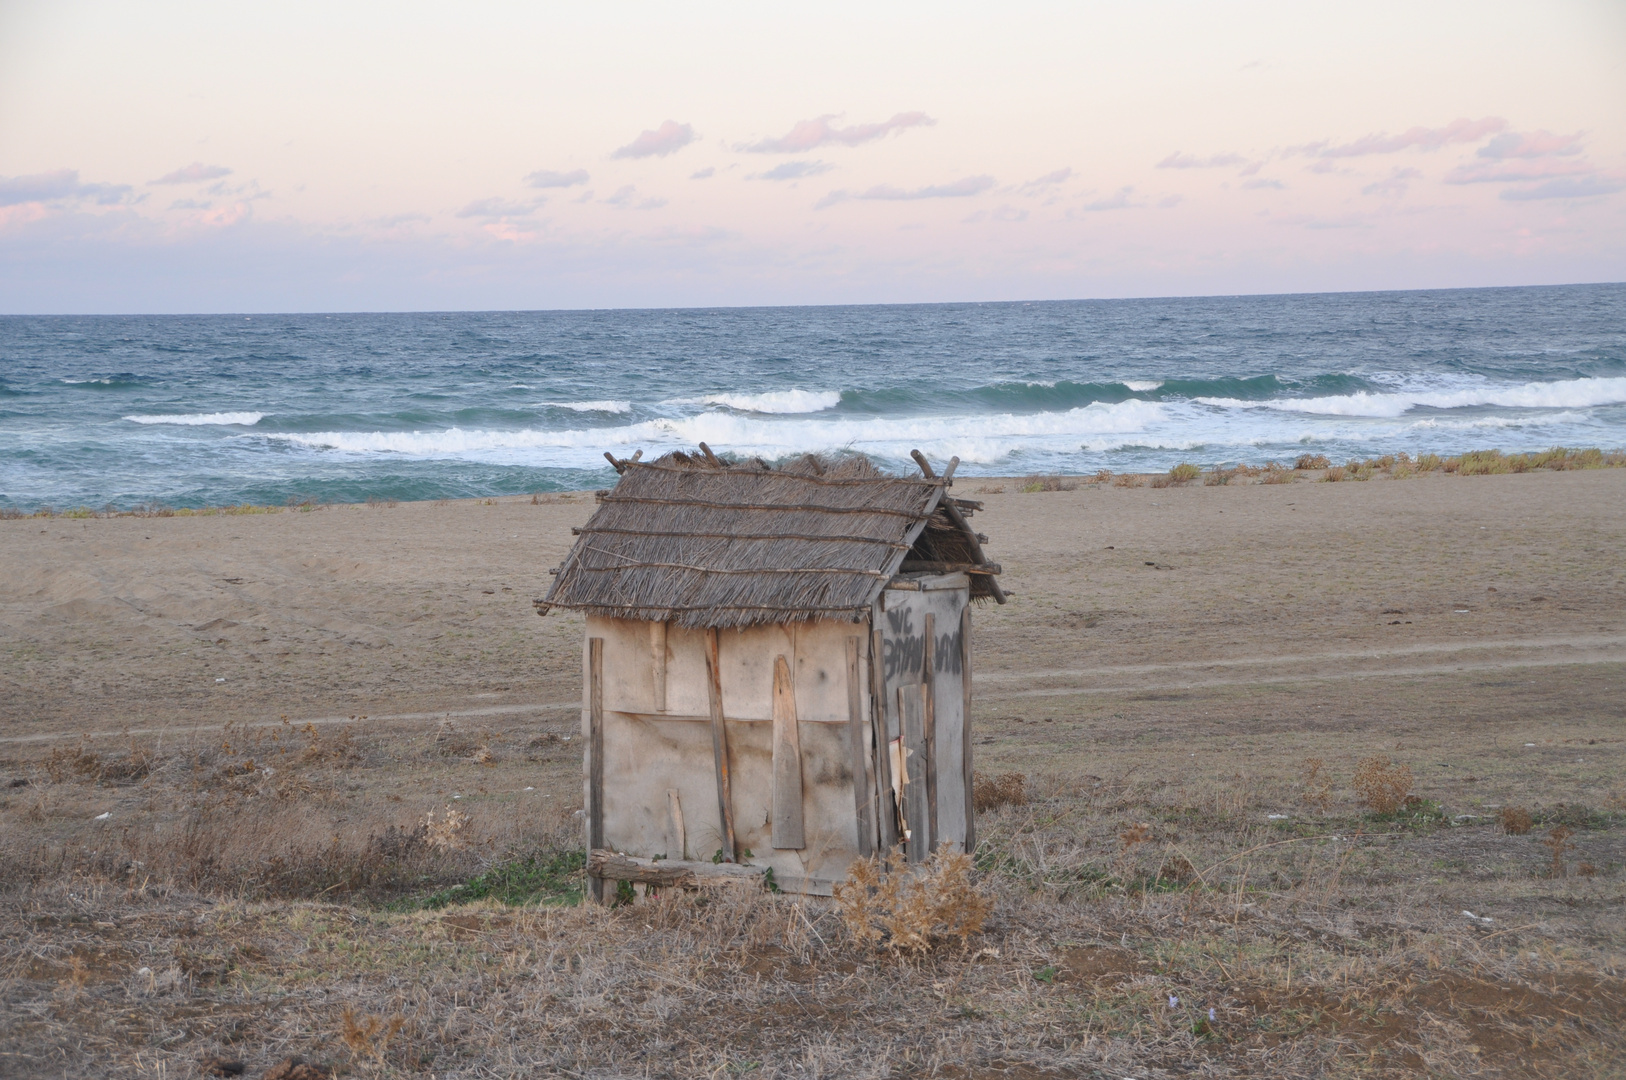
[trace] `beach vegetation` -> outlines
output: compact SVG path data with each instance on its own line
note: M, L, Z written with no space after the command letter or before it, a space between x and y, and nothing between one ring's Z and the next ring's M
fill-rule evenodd
M1022 493L1056 492L1075 491L1080 483L1076 478L1057 475L1033 475L1018 481L1017 490Z
M1196 479L1200 476L1202 471L1199 466L1188 462L1180 462L1168 470L1168 477L1174 484L1184 484Z
M1340 482L1346 480L1346 470L1342 467L1338 467L1334 466L1327 469L1321 478L1322 482Z
M1145 481L1139 474L1123 473L1117 475L1113 481L1113 485L1117 487L1133 488L1143 486Z
M1277 462L1270 462L1265 466L1260 483L1269 484L1289 484L1295 481L1296 475L1293 471L1286 468Z
M1223 465L1216 464L1203 475L1204 486L1224 486L1229 484L1233 476L1234 472L1223 467Z
M1329 468L1332 462L1324 455L1307 453L1301 455L1296 459L1294 467L1297 470L1317 470Z

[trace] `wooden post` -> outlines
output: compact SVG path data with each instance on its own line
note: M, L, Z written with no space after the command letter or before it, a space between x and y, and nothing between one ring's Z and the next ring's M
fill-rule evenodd
M772 793L772 844L775 849L800 850L805 846L803 820L802 765L793 679L785 656L775 657L772 702L772 758L773 770Z
M659 714L667 711L667 624L663 621L650 621L650 644L653 667L653 693L654 711Z
M603 798L604 792L603 638L589 638L589 752L588 845L589 852L605 847ZM604 881L595 877L591 882L591 890L596 901L602 903L606 901Z
M709 698L716 781L725 861L734 863L738 861L732 806L727 739L721 691L718 634L716 628L711 628L707 635L708 694Z
M971 608L968 597L961 616L962 725L962 777L965 812L965 833L964 852L972 855L976 849L976 828L974 803L973 742L971 722L972 687Z
M938 818L938 782L935 701L935 616L928 612L924 617L923 663L922 680L923 738L926 796L933 847L940 832Z
M905 752L905 778L904 791L906 824L908 831L907 849L908 861L913 864L926 862L931 848L931 830L930 811L925 780L924 711L924 687L920 683L898 687L897 695Z
M861 857L867 858L874 853L874 819L872 815L874 779L869 767L871 756L866 750L864 735L864 717L860 681L860 638L850 635L846 640L850 755L853 781L858 849Z
M883 661L883 633L875 629L871 636L871 699L872 703L879 839L883 852L895 848L899 841L897 803L893 788L889 727L886 714L887 697Z

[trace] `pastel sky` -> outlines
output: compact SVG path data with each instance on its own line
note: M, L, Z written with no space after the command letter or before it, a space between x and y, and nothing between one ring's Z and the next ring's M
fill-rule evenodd
M0 312L106 312L484 309L901 302L1457 287L1626 279L1626 5L1616 0L1318 3L720 3L300 2L265 4L0 1Z

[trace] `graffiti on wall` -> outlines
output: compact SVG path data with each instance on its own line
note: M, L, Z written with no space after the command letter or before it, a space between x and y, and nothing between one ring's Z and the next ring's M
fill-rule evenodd
M900 681L901 677L922 672L925 642L923 628L917 626L916 611L906 608L886 612L888 631L883 637L883 664L885 677L888 683ZM950 631L934 635L933 666L936 672L959 675L962 668L962 634L957 621Z

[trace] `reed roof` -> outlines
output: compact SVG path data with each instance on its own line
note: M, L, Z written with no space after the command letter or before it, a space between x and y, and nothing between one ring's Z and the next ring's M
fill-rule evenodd
M943 477L887 475L861 455L827 458L808 455L775 469L759 461L723 462L707 452L704 457L674 451L653 462L615 462L622 475L615 488L599 493L600 504L580 534L538 611L558 606L607 616L672 623L689 628L724 628L819 619L862 621L884 587L901 572L971 570L973 595L1004 599L992 577L999 568L983 559L978 536L965 525L965 516L979 505L961 500L946 503Z

